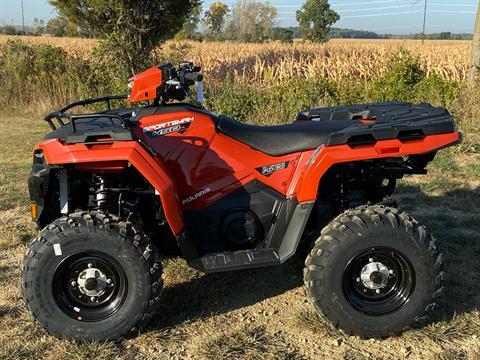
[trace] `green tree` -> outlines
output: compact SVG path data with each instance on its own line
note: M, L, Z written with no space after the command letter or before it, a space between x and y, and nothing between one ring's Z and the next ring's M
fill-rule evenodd
M11 25L6 25L2 27L0 27L0 33L6 35L16 35L17 33L17 31L15 27Z
M51 19L47 22L46 29L46 33L50 34L54 36L59 37L67 36L67 34L72 26L70 24L64 17L58 16L56 17Z
M105 39L102 51L109 52L108 56L118 61L133 74L147 67L151 61L152 50L159 46L163 42L178 33L194 8L199 4L200 0L66 0L49 0L61 16L65 17L71 23L83 29L91 29L95 35Z
M214 2L210 4L209 10L205 11L204 21L207 26L209 30L211 35L217 35L221 32L226 21L229 10L228 5L221 2Z
M330 27L340 19L340 17L335 11L331 9L328 0L306 0L301 9L297 11L296 17L299 24L301 34L304 39L310 40L316 42L324 42L328 41L328 38Z
M279 41L283 43L292 43L293 41L294 32L292 30L285 28L280 27L276 27L272 29L271 34L271 39Z
M39 36L40 35L44 33L45 29L45 22L43 19L35 18L33 20L33 35Z
M198 39L198 35L197 28L199 24L202 11L202 7L199 2L192 10L190 14L187 18L183 25L182 29L174 37L181 40L186 39Z
M226 35L227 39L249 42L262 42L270 38L273 29L275 25L277 14L277 9L268 2L261 2L253 0L239 0L232 11L232 19L228 27Z

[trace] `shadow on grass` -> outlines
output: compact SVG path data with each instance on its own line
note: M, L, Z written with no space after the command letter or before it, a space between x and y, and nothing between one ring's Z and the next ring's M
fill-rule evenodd
M436 237L444 255L444 262L446 273L446 291L431 321L450 320L457 314L466 313L480 308L480 207L480 189L454 188L438 196L428 194L425 185L400 185L398 190L400 208L411 213L421 222L426 224ZM160 314L152 323L152 327L158 329L183 323L214 314L220 314L246 307L281 294L303 285L302 270L306 251L302 248L296 256L280 267L198 276L191 280L165 287Z
M303 257L297 255L282 266L204 275L188 281L168 286L164 289L162 296L162 303L158 318L152 322L154 327L174 326L180 323L215 314L222 314L237 309L246 307L281 294L303 285L302 273L303 265Z

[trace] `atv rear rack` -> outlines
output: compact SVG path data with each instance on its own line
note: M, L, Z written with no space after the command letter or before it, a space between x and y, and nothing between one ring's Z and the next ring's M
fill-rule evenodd
M357 123L337 132L331 133L325 145L330 146L347 144L352 147L371 145L381 140L399 139L403 142L422 140L425 136L449 133L456 131L453 117L446 109L439 107L434 107L426 103L415 105L404 102L387 102L313 109L300 112L295 121L313 121L320 122L352 120L357 120Z
M109 96L84 100L72 103L57 111L51 113L46 116L45 120L54 131L58 129L53 122L53 118L57 120L60 127L66 125L63 119L68 119L74 133L76 130L76 121L82 119L107 118L111 120L113 126L118 125L114 123L114 119L119 120L122 128L126 129L126 125L125 121L121 116L114 114L98 113L80 114L76 115L66 113L73 108L103 102L107 103L105 111L111 111L111 100L123 100L127 98L127 95L120 95L118 96Z

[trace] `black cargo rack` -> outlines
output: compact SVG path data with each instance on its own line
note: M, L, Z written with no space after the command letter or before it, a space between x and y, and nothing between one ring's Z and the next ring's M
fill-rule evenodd
M59 125L63 126L69 123L64 123L64 119L68 119L74 133L76 130L76 121L82 119L107 118L111 120L113 126L118 125L114 123L114 119L119 120L122 128L126 129L126 124L124 119L120 116L116 114L99 113L79 114L75 115L66 113L73 108L103 102L107 103L105 111L111 111L111 100L123 100L127 98L127 95L119 95L117 96L109 96L84 100L72 103L57 111L51 113L46 116L45 120L54 131L58 129L53 122L53 118L57 120Z
M445 109L441 107L434 107L427 103L413 104L405 102L384 102L313 109L302 111L297 116L296 121L314 121L321 122L347 120L357 120L354 124L331 134L326 142L325 146L331 146L347 144L353 146L371 145L380 140L399 139L403 142L419 140L426 136L456 132L456 126L452 115Z

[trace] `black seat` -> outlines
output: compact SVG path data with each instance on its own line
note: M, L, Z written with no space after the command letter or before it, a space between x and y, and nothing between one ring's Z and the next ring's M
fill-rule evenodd
M314 149L325 143L331 133L344 129L359 122L350 120L308 121L298 121L291 124L272 126L259 126L244 124L226 116L220 116L217 125L218 131L247 145L255 149L272 156L279 156L301 151Z

